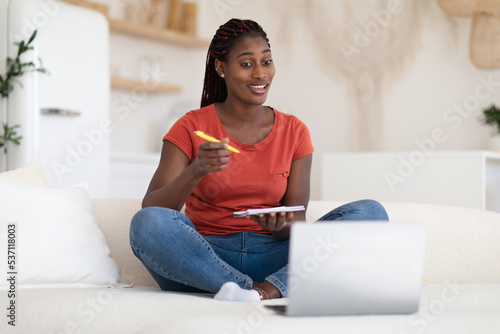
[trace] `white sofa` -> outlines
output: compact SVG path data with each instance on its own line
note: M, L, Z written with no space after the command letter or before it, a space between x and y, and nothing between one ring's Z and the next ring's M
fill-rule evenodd
M425 221L427 226L427 236L424 272L428 280L423 287L419 312L412 315L305 317L291 318L276 314L263 306L270 303L286 303L286 300L257 302L224 302L213 300L211 295L168 292L161 291L130 249L128 235L131 216L140 209L140 199L95 199L92 203L101 229L104 233L113 258L120 268L122 283L135 285L131 288L78 288L18 289L16 327L8 326L4 313L0 318L0 333L227 333L395 333L500 333L500 213L465 208L402 203L384 203L392 221ZM341 203L312 201L309 206L307 219L312 221ZM5 314L6 296L2 292L0 303Z

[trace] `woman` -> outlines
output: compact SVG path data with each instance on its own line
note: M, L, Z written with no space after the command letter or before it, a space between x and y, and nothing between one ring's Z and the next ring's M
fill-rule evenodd
M135 255L139 258L163 290L217 292L215 298L221 300L257 300L286 297L288 246L290 227L293 222L305 220L306 211L262 214L245 218L234 218L233 212L252 208L302 205L306 207L309 201L310 175L313 148L307 127L295 117L264 106L275 72L273 60L267 35L257 23L250 20L232 19L218 29L208 50L201 109L190 111L178 121L165 136L160 161L143 201L143 209L133 217L130 233L130 242ZM321 220L363 220L388 219L384 208L377 202L365 200L344 205L324 216ZM217 138L224 138L219 142L209 142L195 135L194 131L203 131ZM227 149L229 143L238 149L240 153L233 153ZM185 215L179 212L185 204Z

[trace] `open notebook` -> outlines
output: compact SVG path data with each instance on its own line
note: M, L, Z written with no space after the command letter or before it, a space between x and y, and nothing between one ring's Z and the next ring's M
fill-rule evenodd
M306 207L302 206L282 206L278 207L266 208L253 209L249 209L245 211L241 211L235 212L233 213L234 217L244 217L248 215L257 215L261 213L282 212L287 212L304 211Z

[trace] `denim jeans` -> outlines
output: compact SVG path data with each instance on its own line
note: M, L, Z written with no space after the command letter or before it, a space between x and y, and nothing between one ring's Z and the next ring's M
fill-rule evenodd
M141 210L133 217L130 229L130 243L133 251L159 285L162 290L194 292L217 292L223 284L230 281L238 284L242 288L250 290L254 281L261 283L265 280L277 287L283 297L287 297L287 282L288 240L280 241L269 235L249 232L244 232L222 236L214 235L203 236L197 232L194 226L187 216L177 211L159 207L149 207ZM320 221L388 220L387 213L380 203L372 200L362 200L343 205L321 217Z

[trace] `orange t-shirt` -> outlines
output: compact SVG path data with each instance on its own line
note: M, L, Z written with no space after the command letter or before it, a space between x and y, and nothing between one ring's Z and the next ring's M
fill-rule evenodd
M184 152L191 162L196 159L199 145L206 140L195 135L194 131L199 130L219 139L229 137L231 146L237 148L241 153L231 153L228 166L225 170L209 174L201 180L187 200L185 212L201 235L225 235L246 231L270 234L256 223L246 218L233 218L233 212L245 210L251 208L263 208L280 206L287 187L287 183L292 161L310 154L314 151L308 129L304 123L294 116L274 110L275 120L273 128L267 137L262 141L254 145L243 144L233 139L228 135L218 117L213 104L203 108L188 112L176 122L164 137Z

